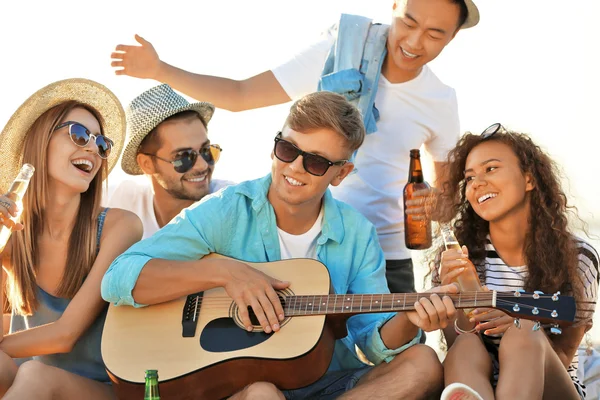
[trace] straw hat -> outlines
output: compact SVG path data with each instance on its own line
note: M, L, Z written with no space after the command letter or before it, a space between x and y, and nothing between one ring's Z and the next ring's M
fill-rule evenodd
M96 82L80 78L74 78L55 82L39 90L27 99L14 113L0 134L0 193L5 193L19 172L22 162L24 139L31 125L44 113L53 107L66 101L74 100L89 106L98 111L103 120L99 121L102 127L102 132L114 142L114 146L107 161L109 173L115 165L122 150L125 137L125 120L124 111L120 102L114 94L104 86Z
M473 27L479 23L480 19L480 15L477 7L472 0L464 0L468 11L468 15L464 23L461 27L461 29L465 29Z
M143 172L137 163L136 157L141 143L147 134L167 118L184 111L192 110L198 113L207 125L216 109L211 103L205 102L189 103L185 98L178 94L168 84L162 84L148 90L132 100L125 110L127 123L127 142L123 154L121 164L123 171L131 175L142 175Z

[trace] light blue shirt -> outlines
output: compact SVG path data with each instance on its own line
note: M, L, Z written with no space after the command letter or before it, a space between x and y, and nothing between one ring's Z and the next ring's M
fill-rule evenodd
M180 215L151 237L135 244L111 264L102 282L102 296L106 301L121 305L144 306L133 301L132 292L143 266L153 258L173 260L197 260L212 252L250 262L265 262L281 260L280 248L274 211L266 196L271 183L271 174L263 178L228 187L183 210ZM324 210L322 230L317 242L317 258L328 268L335 293L389 293L385 276L385 261L383 252L379 244L374 226L361 214L346 204L334 199L328 189L324 196ZM392 351L383 344L379 329L394 313L352 315L347 322L348 336L337 341L330 371L357 368L365 366L355 355L354 344L358 345L373 363L390 362L393 357L420 340L421 330L410 343Z

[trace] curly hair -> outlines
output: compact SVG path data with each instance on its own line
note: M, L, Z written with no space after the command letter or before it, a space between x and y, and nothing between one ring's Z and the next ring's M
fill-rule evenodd
M448 155L448 170L440 199L439 222L452 222L457 239L469 249L469 257L476 266L481 277L484 272L485 248L486 238L489 233L489 223L476 214L466 197L466 187L464 173L467 157L476 146L485 141L495 141L508 145L517 157L523 174L530 174L534 188L530 193L529 199L531 212L528 223L529 229L525 236L524 253L528 273L524 289L528 291L540 290L546 293L562 292L572 294L578 299L582 295L577 278L578 256L575 239L569 229L569 221L568 214L575 209L568 205L567 198L561 187L559 169L553 160L525 134L505 130L488 137L467 133L461 138L456 146ZM442 247L435 251L437 261L443 251Z

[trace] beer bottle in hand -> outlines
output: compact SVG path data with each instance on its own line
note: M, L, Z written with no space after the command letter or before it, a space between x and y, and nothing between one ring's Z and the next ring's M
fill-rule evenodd
M146 370L145 375L145 391L144 400L160 400L160 397L158 383L158 370Z
M405 241L406 247L410 249L421 250L429 248L432 243L431 224L430 217L425 215L414 216L406 213L406 200L413 200L413 193L418 190L429 189L430 185L424 180L420 157L420 152L417 148L410 151L410 161L408 183L405 185L403 194L404 206L404 219Z
M23 207L22 200L28 187L31 178L35 169L31 164L23 164L19 173L13 182L7 194L7 196L16 203L18 207L17 216L9 218L14 222L19 222ZM12 233L11 229L4 225L0 225L0 252L3 251ZM4 216L4 218L8 218L10 216Z

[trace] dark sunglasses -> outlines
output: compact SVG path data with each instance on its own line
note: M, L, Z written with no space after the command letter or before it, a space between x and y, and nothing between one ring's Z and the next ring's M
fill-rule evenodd
M80 147L86 147L93 137L98 149L98 155L103 159L108 159L114 144L112 140L103 135L97 135L91 134L89 130L83 125L74 121L67 121L54 128L53 132L60 129L68 126L69 130L69 136L74 144Z
M184 173L193 168L197 160L199 154L205 162L210 165L214 165L219 160L222 149L219 145L215 144L209 145L211 146L204 147L197 151L191 149L180 152L177 159L173 160L164 159L155 154L145 153L140 153L151 156L163 161L171 163L174 167L174 170L179 173Z
M482 139L486 139L490 137L499 132L506 132L506 129L499 123L494 123L484 130L481 134Z
M315 176L323 176L331 166L342 166L350 160L341 160L333 162L319 155L303 151L292 143L281 138L282 132L278 132L277 136L275 137L274 154L280 161L287 163L291 163L300 155L302 155L302 161L305 171Z

